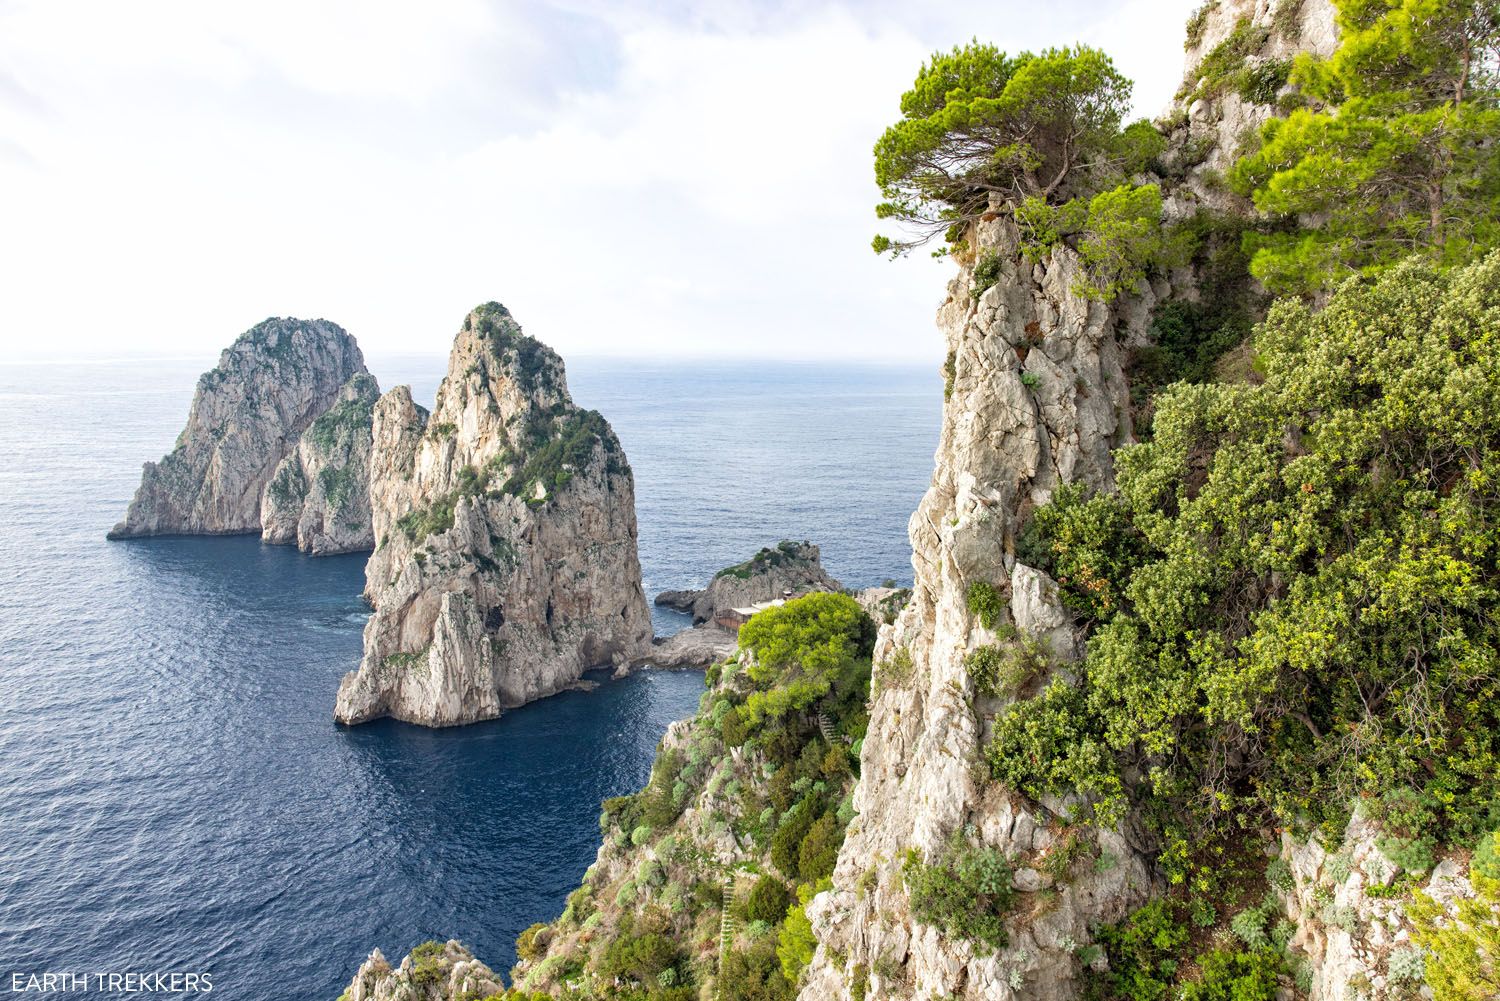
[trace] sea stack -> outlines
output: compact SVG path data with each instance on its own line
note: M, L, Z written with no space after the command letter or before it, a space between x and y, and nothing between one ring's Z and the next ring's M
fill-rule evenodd
M311 424L291 453L278 465L261 499L262 539L271 544L292 544L316 556L373 549L374 544L369 495L369 457L371 448L373 409L380 393L374 376L360 371L339 390L337 401Z
M246 331L221 355L218 365L199 378L187 423L173 450L158 463L146 462L141 483L122 521L108 534L111 539L173 534L235 534L261 531L261 498L279 463L294 449L305 430L337 400L341 389L354 375L366 373L363 357L353 336L329 321L271 318Z
M432 414L417 406L404 386L385 394L374 408L370 493L376 549L367 566L365 594L375 610L365 630L363 663L341 682L334 715L350 724L387 716L430 726L456 725L496 717L505 709L569 688L591 667L627 664L649 645L652 627L640 577L632 472L616 436L602 415L575 407L567 390L563 362L550 348L527 336L503 306L490 302L469 313L455 341Z

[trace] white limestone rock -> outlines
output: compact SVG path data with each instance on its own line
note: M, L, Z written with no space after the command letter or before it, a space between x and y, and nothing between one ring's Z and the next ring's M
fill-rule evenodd
M368 550L374 546L369 497L369 459L372 436L372 412L380 391L374 377L361 371L341 387L337 402L309 426L292 452L282 460L265 489L261 502L262 539L271 544L295 544L304 552L321 555Z
M393 969L378 947L359 968L349 986L340 997L340 1001L451 1001L462 999L497 997L505 993L504 978L475 958L469 950L456 940L451 940L439 947L433 945L415 950Z
M632 472L617 439L601 415L575 407L568 393L562 361L548 347L525 335L505 308L493 302L473 310L458 333L432 415L416 407L404 386L384 395L375 406L370 460L372 521L377 546L366 568L366 594L375 611L365 629L364 660L341 684L334 711L338 721L356 723L387 716L435 727L473 722L570 687L590 668L628 664L639 657L651 638L650 618L640 580Z
M304 431L335 402L342 386L366 368L355 338L330 321L271 318L251 328L222 353L217 366L199 378L187 422L173 450L158 463L146 462L141 483L122 521L108 535L112 539L175 534L215 535L261 532L261 497L277 466L296 446Z

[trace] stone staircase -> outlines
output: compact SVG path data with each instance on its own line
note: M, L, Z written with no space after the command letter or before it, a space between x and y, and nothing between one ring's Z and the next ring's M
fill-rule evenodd
M823 737L830 745L839 742L849 745L852 740L846 735L836 734L831 720L825 711L819 710L816 714L816 720L819 731Z
M719 971L723 970L725 961L732 947L734 939L741 927L741 922L733 916L734 907L740 895L753 881L753 874L741 869L734 869L726 872L721 882L721 922L719 944ZM722 976L716 983L716 998L722 999L723 994Z

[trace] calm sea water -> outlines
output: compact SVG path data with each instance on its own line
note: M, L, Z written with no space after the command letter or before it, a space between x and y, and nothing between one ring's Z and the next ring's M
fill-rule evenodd
M234 1000L333 999L372 946L395 958L426 937L459 937L499 970L510 966L514 936L528 924L555 916L597 851L599 800L640 786L665 725L694 711L703 684L699 673L649 673L544 700L489 723L438 732L386 721L348 730L331 723L333 691L360 654L362 555L315 559L247 537L106 542L102 536L124 510L145 459L161 456L180 429L200 363L127 363L0 366L0 989L18 972L212 972L217 995ZM852 587L911 576L904 525L927 483L939 417L938 377L929 369L646 365L579 359L568 366L574 398L611 419L635 468L642 561L648 591L697 585L715 570L786 537L819 541L829 570ZM373 360L383 388L405 381L429 402L443 368L442 358ZM675 631L681 617L658 611L658 632Z

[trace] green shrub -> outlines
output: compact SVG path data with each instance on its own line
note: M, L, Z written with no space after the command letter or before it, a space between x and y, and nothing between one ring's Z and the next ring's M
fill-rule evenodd
M932 863L925 863L915 851L909 851L902 869L915 920L939 929L948 935L968 940L990 952L1003 947L1009 941L1004 921L1014 895L1011 865L1002 853L992 847L974 845L959 831Z
M779 933L776 952L780 962L782 975L787 983L795 985L815 952L817 941L805 912L808 904L816 894L831 887L831 882L825 879L816 884L804 884L797 889L798 903L789 908Z
M541 923L535 923L523 931L518 938L516 944L516 951L519 958L523 961L531 962L541 957L546 952L547 946L551 938L551 926Z
M444 943L433 940L428 940L411 949L410 956L412 966L410 975L412 984L420 988L441 984L444 976L443 962L447 948Z
M1493 880L1500 880L1500 830L1482 836L1476 848L1471 863L1471 872Z
M771 859L778 869L790 879L798 879L801 843L816 821L812 805L806 801L801 801L795 807L790 816L783 820L773 836L771 848Z
M724 965L719 972L718 983L720 993L724 1001L794 1001L796 994L794 983L788 983L777 955L777 941L767 938L754 941L747 948L731 950L724 958Z
M739 629L740 646L755 656L747 673L757 686L740 709L748 725L755 726L765 719L779 719L794 711L804 710L831 693L837 680L864 672L867 686L868 660L874 644L875 626L855 600L848 595L822 592L811 594L759 612Z
M764 921L770 924L779 923L785 915L792 898L784 882L773 876L763 876L757 881L748 898L745 909L746 917L753 921Z
M1145 546L1141 533L1132 524L1129 510L1119 498L1106 494L1094 494L1083 484L1059 486L1049 503L1036 510L1029 524L1022 547L1028 556L1042 560L1039 568L1049 572L1057 579L1063 604L1087 620L1105 621L1118 609L1122 590L1132 570L1140 563Z
M1197 958L1199 968L1198 977L1183 984L1179 996L1181 1001L1273 1001L1277 998L1278 976L1284 966L1281 956L1269 949L1259 948L1251 951L1214 950Z
M973 286L970 291L971 298L977 301L982 297L983 293L997 283L1002 272L1003 265L1001 255L991 252L981 257L973 269Z
M1006 603L1000 591L992 584L986 581L973 581L967 588L966 601L969 612L978 618L982 626L987 629L994 629L1000 622L1006 607Z
M1110 961L1106 981L1115 996L1133 1001L1162 1001L1176 982L1181 950L1189 941L1189 930L1178 916L1176 906L1168 900L1158 899L1147 904L1131 914L1124 922L1100 929L1098 938Z
M666 970L675 968L683 959L678 945L670 938L660 933L649 933L638 937L624 933L610 943L600 964L600 973L606 977L627 979L648 988L671 985L661 985L660 977Z
M979 693L991 697L1012 694L1022 689L1029 681L1045 672L1048 666L1047 656L1040 643L1031 637L1022 635L1012 630L1009 635L1001 635L1001 642L977 648L965 657L965 666Z
M798 878L804 881L816 881L832 875L836 863L839 848L842 843L844 831L834 814L830 812L822 815L814 822L801 842L798 851Z

